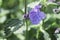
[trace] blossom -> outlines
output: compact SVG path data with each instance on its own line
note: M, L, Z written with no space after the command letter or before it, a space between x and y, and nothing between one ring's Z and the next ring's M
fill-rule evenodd
M24 18L26 19L29 19L29 14L24 14Z
M44 12L40 11L40 8L43 6L40 5L35 6L33 9L30 10L28 14L25 15L26 18L30 18L28 19L30 20L32 24L39 24L41 20L43 20L46 16Z
M40 5L35 6L36 9L40 9L42 7L41 3Z
M60 28L58 28L55 30L55 34L58 34L60 32Z
M32 24L39 24L41 20L45 18L45 16L44 12L40 11L39 6L40 5L36 6L34 6L36 7L32 9L29 13L29 18Z
M55 2L57 0L47 0L50 2Z

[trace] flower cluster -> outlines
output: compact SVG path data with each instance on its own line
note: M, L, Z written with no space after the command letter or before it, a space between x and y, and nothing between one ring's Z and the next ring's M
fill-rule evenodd
M39 5L36 6L32 9L30 10L28 14L29 14L29 18L32 24L39 24L41 20L45 18L46 14L45 16L44 12L40 11L41 6ZM26 15L26 17L27 17L27 16Z

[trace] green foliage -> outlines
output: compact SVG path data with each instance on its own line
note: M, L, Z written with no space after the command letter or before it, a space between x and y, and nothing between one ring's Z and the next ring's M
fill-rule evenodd
M27 3L27 10L28 8L27 14L28 12L29 11L37 5L40 4L42 5L41 11L42 11L46 14L46 18L39 23L41 24L35 25L31 24L30 20L28 18L27 20L27 24L25 19L24 16L25 12L24 14L25 11L25 0L0 0L0 40L25 40L26 36L28 36L27 39L28 40L60 40L60 32L59 34L60 30L58 30L58 33L55 33L56 29L59 28L60 28L60 8L59 10L60 5L56 3L60 1L60 0L56 0L55 2L48 2L48 0L28 0L26 1ZM53 12L53 9L58 9L59 13L58 11L58 14ZM26 26L27 26L27 27L26 28ZM27 29L27 30L26 31L26 29Z

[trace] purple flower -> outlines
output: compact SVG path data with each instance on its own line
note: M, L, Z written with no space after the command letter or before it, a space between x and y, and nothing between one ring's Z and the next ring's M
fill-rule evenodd
M58 28L55 30L55 34L58 34L60 32L60 28Z
M36 9L40 9L42 7L41 3L40 5L35 6Z
M29 19L29 14L24 14L24 18L26 19Z
M49 2L53 2L57 0L48 0Z
M28 14L27 14L23 17L28 18L30 19L28 20L30 20L32 24L39 24L41 20L45 18L47 16L43 13L45 12L40 11L41 6L40 5L36 5L38 6L35 6L35 8L31 9Z
M29 18L32 24L39 24L41 20L45 18L45 16L44 12L40 11L41 10L37 8L39 8L39 6L36 6L36 7L32 9L29 13Z

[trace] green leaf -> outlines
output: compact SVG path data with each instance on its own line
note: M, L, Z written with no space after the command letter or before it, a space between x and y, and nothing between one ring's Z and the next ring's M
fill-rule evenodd
M2 8L0 10L0 17L4 16L9 13L9 10L6 10Z
M3 1L2 5L3 3L2 7L6 9L15 9L19 4L19 0L11 0L13 1L9 0L3 0Z
M49 14L53 13L53 9L57 8L57 5L51 4L45 6L44 4L41 9L43 10L41 11L44 11L46 13L51 13Z
M57 38L56 36L57 40L60 40L60 34L56 34Z
M20 40L20 38L19 38L14 34L13 34L9 37L5 39L10 40Z
M2 0L0 0L0 7L2 4Z
M4 23L6 20L6 16L2 16L1 18L0 16L0 23Z
M40 31L44 34L44 40L51 40L51 38L50 38L48 33L42 28L44 27L40 27Z
M6 36L7 37L8 37L14 32L23 26L23 21L18 19L11 19L8 21L7 22L4 29Z

